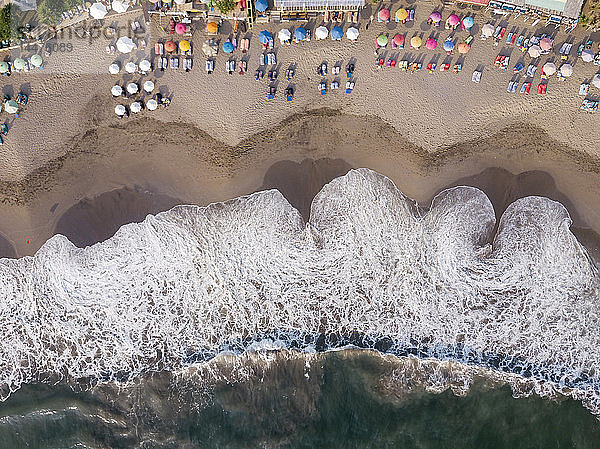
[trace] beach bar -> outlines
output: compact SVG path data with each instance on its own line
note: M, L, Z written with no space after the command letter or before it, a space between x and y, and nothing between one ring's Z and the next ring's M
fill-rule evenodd
M561 18L569 19L571 21L576 21L579 17L584 1L585 0L513 0L509 2L488 1L488 7L509 12L517 12L523 14L532 14L547 18L549 22L556 23L561 23ZM468 3L474 3L473 0Z
M292 12L313 12L336 11L357 11L365 5L365 0L275 0L275 8L283 13Z

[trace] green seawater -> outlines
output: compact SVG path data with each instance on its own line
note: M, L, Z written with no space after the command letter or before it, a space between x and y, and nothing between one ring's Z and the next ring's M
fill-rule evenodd
M350 357L342 352L325 353L307 370L303 358L271 364L252 378L238 381L219 381L206 384L197 379L182 379L166 373L147 376L128 387L100 386L88 391L76 391L63 384L51 386L40 384L25 386L0 405L0 448L275 448L288 449L311 448L407 448L541 448L600 448L600 422L579 403L572 400L551 401L535 397L514 399L508 386L493 387L476 382L466 396L457 397L450 390L436 395L422 390L391 393L381 387L381 378L393 368L379 357L366 353Z

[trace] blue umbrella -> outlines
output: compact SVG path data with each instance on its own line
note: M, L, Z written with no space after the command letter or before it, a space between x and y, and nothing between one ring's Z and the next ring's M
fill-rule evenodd
M294 32L294 37L299 40L301 41L305 39L306 39L307 35L306 29L302 27L298 27L300 28L296 28Z
M260 12L263 12L267 10L268 5L267 0L257 0L255 3L255 9Z
M341 40L342 38L344 33L342 28L338 26L334 26L336 27L333 27L330 33L332 39L337 40Z
M474 24L474 20L472 17L468 16L463 19L463 24L465 28L470 29Z
M272 36L271 35L268 31L264 30L260 32L259 36L259 40L262 44L266 44L270 42L272 40Z
M449 40L446 40L443 44L443 49L448 52L452 51L454 47L454 45L453 41Z
M231 42L227 41L222 46L224 52L227 53L232 53L234 49L233 45Z

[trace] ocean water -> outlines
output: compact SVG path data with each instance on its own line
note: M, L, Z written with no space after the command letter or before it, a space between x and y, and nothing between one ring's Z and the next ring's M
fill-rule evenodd
M88 425L90 415L111 440L104 447L136 444L140 429L114 438L113 424L128 429L138 420L159 426L156 434L147 437L149 447L172 433L171 429L188 429L172 447L182 447L180 441L207 441L207 447L231 447L255 440L248 447L318 447L320 436L325 445L335 445L343 417L366 416L353 406L383 413L369 425L402 420L412 431L386 426L379 446L361 438L378 430L353 424L347 431L359 433L340 447L436 447L418 432L436 428L425 424L427 413L442 430L444 418L458 427L453 417L437 411L464 406L463 417L475 406L475 418L492 408L521 410L514 416L542 413L543 421L532 421L543 428L532 445L512 446L520 432L489 431L490 439L447 438L446 447L593 447L596 418L600 413L600 311L597 268L569 230L571 219L562 204L538 196L520 199L508 207L498 224L490 200L478 188L458 187L441 192L426 211L400 193L388 178L361 168L331 182L315 197L307 225L277 190L264 192L206 207L182 206L121 228L113 238L82 250L61 236L52 237L33 257L0 260L0 325L4 331L0 354L0 390L7 423L13 419L12 407L40 397L36 416L44 426L57 426L57 436ZM316 390L304 415L287 414L291 429L274 419L276 397L264 390L265 404L246 416L235 412L244 401L219 402L226 385L242 385L258 376L251 362L273 366L273 355L290 348L297 354L281 364L283 371L303 360L303 375ZM349 346L379 351L378 357L397 357L397 366L369 381L336 359L335 353L317 354ZM94 412L95 400L110 405L129 389L138 400L128 408L150 404L132 416L108 418ZM347 385L378 385L384 398L396 398L400 405L351 390L343 396L335 377L348 371ZM184 410L196 406L198 414L160 428L161 419L144 415L146 409ZM67 411L42 415L44 401L75 402ZM325 357L321 382L312 376L309 357ZM77 447L79 435L73 439L51 447ZM584 415L583 428L570 434L563 427L575 426ZM151 394L154 379L168 390ZM552 433L543 426L554 421L562 432ZM84 390L88 393L71 394L68 385ZM180 398L180 389L194 395ZM277 432L288 429L285 441ZM263 416L260 427L251 423ZM187 378L188 390L180 385Z

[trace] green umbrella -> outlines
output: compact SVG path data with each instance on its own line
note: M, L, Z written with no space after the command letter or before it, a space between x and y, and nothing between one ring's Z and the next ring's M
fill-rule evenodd
M5 73L9 71L9 66L7 62L5 61L0 61L0 73Z
M31 64L35 67L40 67L42 64L42 58L39 54L35 54L31 56L30 60Z
M12 114L16 113L18 109L18 104L13 100L9 100L4 103L4 107L6 112Z
M386 46L388 42L388 38L386 35L382 34L380 34L377 39L377 42L379 46Z
M25 68L26 64L25 60L21 58L18 58L13 61L13 65L16 70L21 70Z

